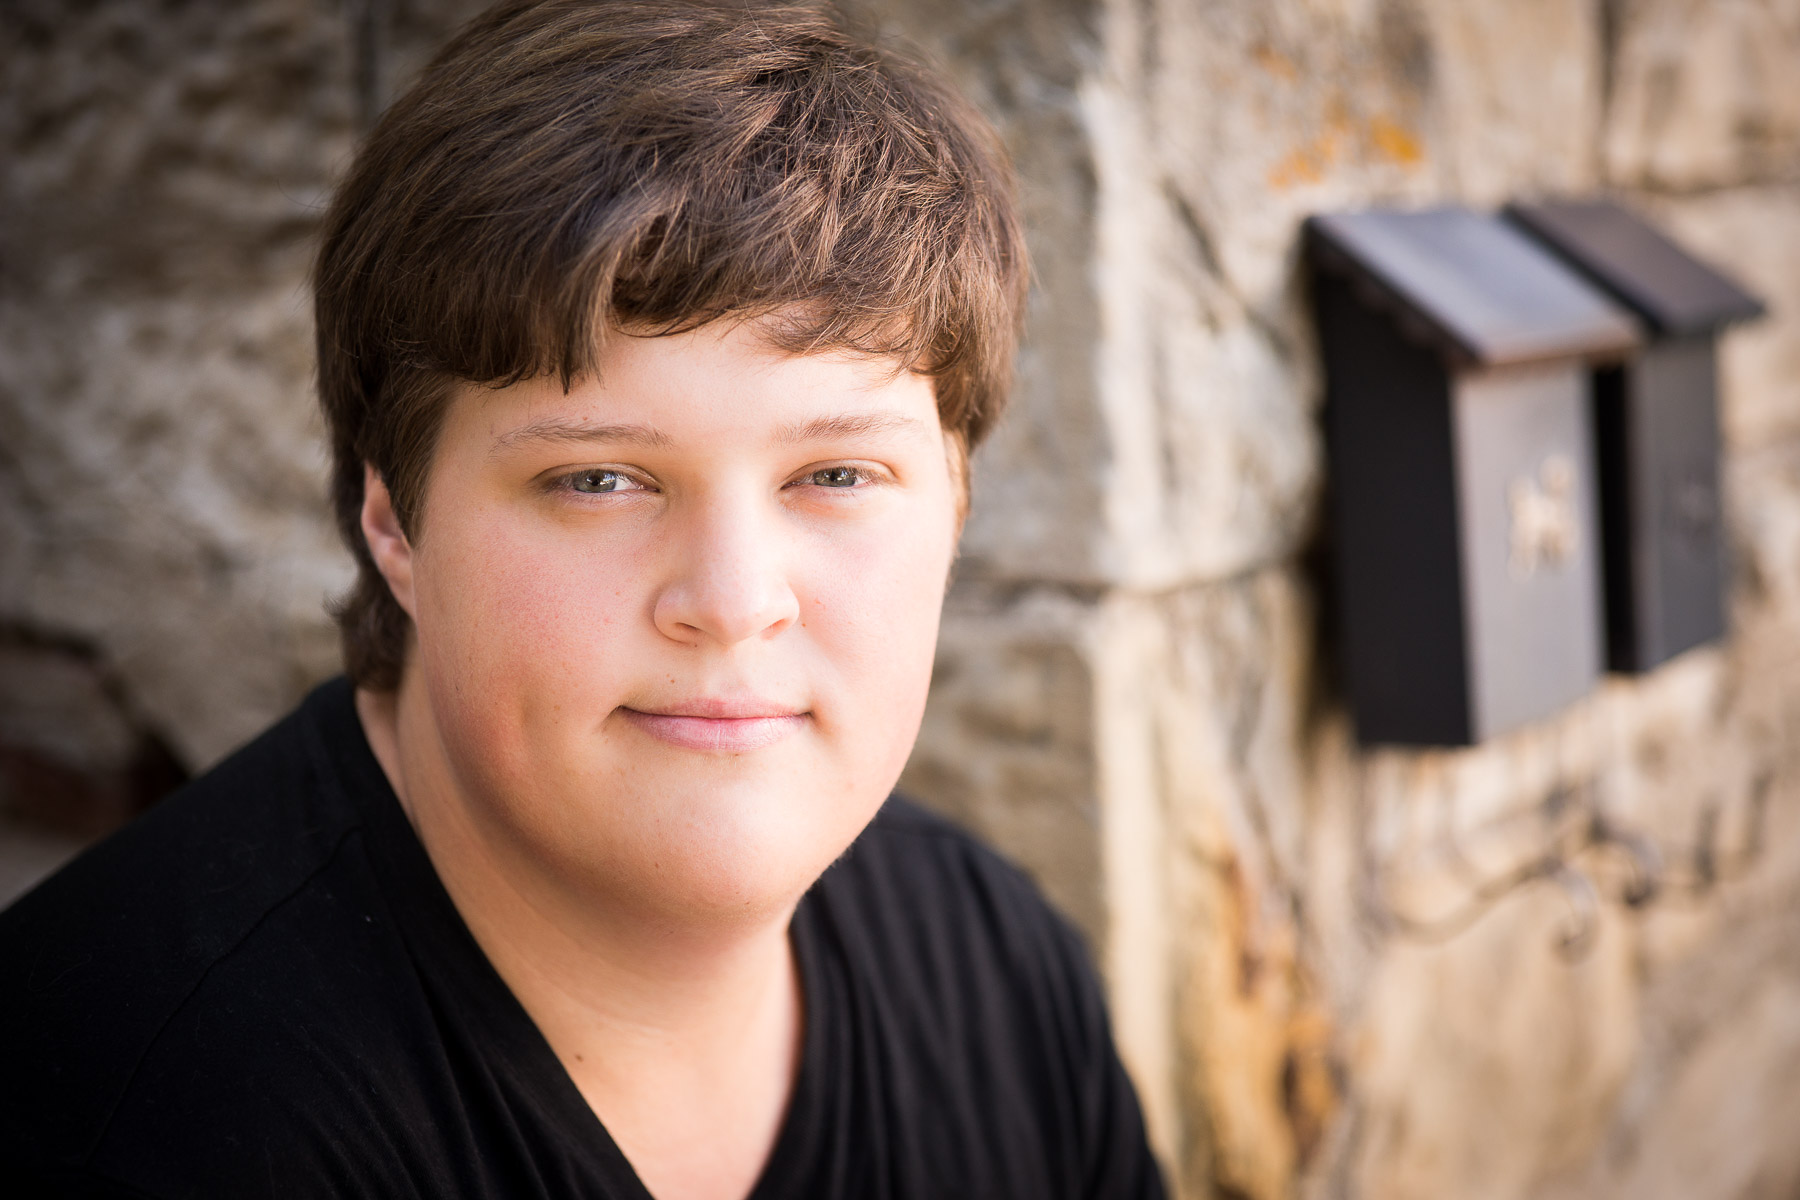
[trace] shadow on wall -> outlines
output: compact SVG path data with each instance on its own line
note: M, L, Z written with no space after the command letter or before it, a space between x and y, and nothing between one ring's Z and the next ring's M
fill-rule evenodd
M168 747L132 717L124 690L93 648L71 640L36 636L17 628L0 627L0 907L4 907L86 844L116 830L182 784L189 775Z

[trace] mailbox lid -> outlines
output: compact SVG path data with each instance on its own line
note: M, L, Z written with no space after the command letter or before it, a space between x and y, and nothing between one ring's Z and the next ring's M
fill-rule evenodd
M1632 211L1608 200L1547 202L1509 205L1507 215L1537 237L1579 271L1641 317L1658 336L1673 337L1710 332L1730 322L1757 317L1766 312L1763 303L1729 277L1697 259Z
M1570 358L1600 358L1621 355L1642 341L1632 317L1524 232L1503 219L1458 207L1416 211L1374 211L1314 216L1307 224L1320 267L1364 277L1455 359L1482 366L1497 367Z

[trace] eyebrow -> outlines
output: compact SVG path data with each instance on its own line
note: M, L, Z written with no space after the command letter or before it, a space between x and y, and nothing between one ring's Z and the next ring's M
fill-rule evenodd
M671 447L673 440L666 434L647 425L604 423L553 417L539 420L496 437L489 454L497 456L529 442L601 442L663 448ZM776 444L784 445L893 432L927 433L926 425L916 418L892 413L873 413L819 417L809 421L782 426L775 435Z
M508 432L496 438L490 453L497 455L529 442L605 442L664 448L672 445L672 440L667 434L646 425L601 423L561 418L544 418Z
M776 443L787 445L804 442L863 436L891 432L927 432L925 424L916 418L893 413L875 413L871 414L849 414L817 418L807 422L783 426L776 434Z

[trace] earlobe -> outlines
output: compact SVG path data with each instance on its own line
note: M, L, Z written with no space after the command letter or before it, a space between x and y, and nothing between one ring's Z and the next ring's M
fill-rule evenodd
M390 494L381 477L372 465L365 464L364 498L361 514L361 528L372 557L398 603L408 616L416 618L413 589L413 550L395 512Z

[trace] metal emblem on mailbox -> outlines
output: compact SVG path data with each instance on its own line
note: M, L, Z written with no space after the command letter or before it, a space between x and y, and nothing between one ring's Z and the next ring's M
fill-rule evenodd
M1623 208L1597 201L1513 205L1507 215L1565 262L1637 315L1648 331L1649 343L1629 361L1596 371L1593 380L1603 533L1608 661L1613 670L1646 671L1685 649L1718 638L1724 629L1715 338L1725 323L1761 315L1762 303Z
M1549 714L1589 690L1601 670L1602 648L1598 513L1587 378L1590 362L1622 356L1639 342L1632 320L1509 223L1462 208L1421 212L1373 212L1315 217L1306 226L1313 292L1327 374L1326 424L1339 633L1359 737L1366 742L1467 744Z
M1515 575L1530 576L1542 566L1553 570L1566 565L1579 545L1580 527L1576 468L1568 456L1559 453L1548 456L1535 474L1518 477L1509 488L1512 559Z

